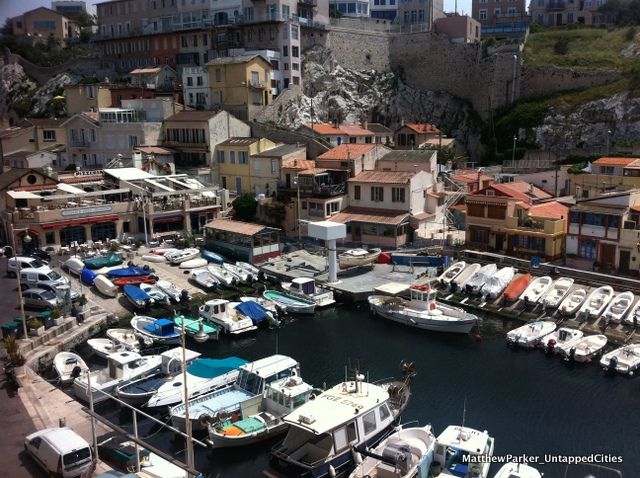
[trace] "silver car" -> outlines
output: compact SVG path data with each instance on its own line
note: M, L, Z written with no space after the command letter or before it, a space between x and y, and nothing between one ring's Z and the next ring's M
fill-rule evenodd
M24 304L29 307L43 309L54 309L61 305L56 295L53 291L39 288L31 288L33 289L28 289L22 293Z
M35 286L35 288L50 290L58 295L59 294L58 289L60 283L54 280L49 280L45 281L39 281ZM76 289L70 287L70 300L73 302L77 301L81 296L80 292ZM59 297L63 302L64 296Z

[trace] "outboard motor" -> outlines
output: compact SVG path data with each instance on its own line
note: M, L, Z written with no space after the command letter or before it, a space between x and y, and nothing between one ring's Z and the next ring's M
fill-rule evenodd
M81 375L82 370L80 366L75 366L72 370L70 376L71 374L71 378L75 379Z
M618 358L614 356L610 359L609 364L607 368L607 371L611 373L614 372L618 363Z
M180 294L180 301L182 302L186 302L190 299L188 291L185 289L183 289Z
M576 351L576 347L572 347L569 352L568 359L572 361L574 360Z
M403 476L407 474L414 464L413 456L411 452L410 445L405 441L401 439L389 439L385 447L382 452L382 456L385 462L396 465L395 466Z
M260 281L264 281L266 280L266 276L264 272L265 271L260 270L258 273L258 280Z
M545 347L545 352L548 353L552 353L554 348L556 344L557 343L555 339L549 339Z
M455 293L457 289L457 283L453 281L451 281L450 284L450 290L453 294L454 291Z

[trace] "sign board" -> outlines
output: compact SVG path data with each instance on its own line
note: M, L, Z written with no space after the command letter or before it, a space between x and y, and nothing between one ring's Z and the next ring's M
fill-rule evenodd
M93 215L98 213L111 212L113 208L112 209L112 205L98 205L100 206L80 207L82 208L65 209L61 210L61 215L64 217L75 217L89 215Z

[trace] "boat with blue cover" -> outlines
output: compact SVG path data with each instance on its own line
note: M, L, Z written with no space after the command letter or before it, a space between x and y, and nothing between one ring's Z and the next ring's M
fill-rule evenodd
M241 366L238 377L233 385L212 392L189 400L189 418L192 424L193 430L204 430L212 422L223 420L235 413L239 412L241 407L245 409L260 403L267 385L283 378L299 375L299 363L290 357L282 355L273 355ZM173 426L185 430L185 403L173 407L170 411Z
M129 301L136 309L143 310L150 306L152 302L151 297L144 291L139 287L135 285L128 284L123 287L123 292L126 297Z
M212 324L204 321L199 317L184 315L177 315L172 318L176 328L181 329L184 323L185 332L191 336L195 336L202 330L209 338L209 340L217 340L219 336L219 328Z
M222 359L202 358L196 359L187 369L187 387L190 398L194 398L229 385L235 382L239 374L239 367L248 363L246 360L233 356ZM148 401L146 407L154 407L171 406L182 402L184 398L184 383L182 375L177 375L159 387L155 394Z
M264 298L273 302L285 310L289 313L298 314L314 314L316 303L312 300L273 290L266 290L262 293Z
M255 325L266 324L264 323L279 324L279 322L273 313L255 301L243 301L234 306L237 311L250 318Z
M156 344L162 345L171 344L176 344L180 342L180 332L175 329L173 321L165 318L156 319L152 317L135 315L131 320L131 325L138 335L142 336L144 338L150 338Z
M118 254L112 253L107 255L102 256L98 256L84 260L85 266L89 269L99 269L103 267L109 267L119 265L124 261Z
M209 262L212 263L219 264L223 264L226 260L223 256L214 252L207 250L202 250L201 252L201 256Z
M80 279L82 283L88 286L90 286L94 285L94 281L96 277L99 274L97 274L91 270L84 267L80 274Z
M150 268L146 265L141 267L133 265L135 266L130 266L111 270L106 273L106 276L110 278L120 278L131 277L146 276L150 274L151 272Z

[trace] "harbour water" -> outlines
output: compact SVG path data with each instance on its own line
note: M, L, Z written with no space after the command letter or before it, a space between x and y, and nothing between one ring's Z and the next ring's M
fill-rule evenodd
M597 364L568 364L557 357L547 357L541 351L511 350L505 346L505 327L501 321L485 316L481 330L482 342L475 342L473 334L461 336L429 333L371 317L364 305L342 306L320 312L314 317L296 319L277 330L262 330L248 338L228 339L202 345L190 341L188 346L212 357L236 355L252 361L278 351L299 360L304 380L317 386L332 385L343 379L345 365L356 366L373 381L398 374L400 361L413 361L418 372L412 384L413 396L402 420L433 424L436 435L450 424L461 424L464 413L466 426L489 431L496 441L495 455L519 455L540 456L540 462L535 466L549 478L565 476L565 465L544 463L545 455L567 457L598 454L621 457L622 463L610 464L630 478L640 475L640 431L637 414L640 379L605 375ZM206 451L196 448L196 468L213 477L257 477L268 464L268 451L274 441L246 448ZM147 436L149 442L184 460L184 442L148 423L140 425L140 436ZM109 406L102 412L116 422L130 423L130 415ZM588 468L572 469L567 476L585 478ZM597 478L613 478L613 474L600 473ZM496 473L501 465L493 464L491 472Z

